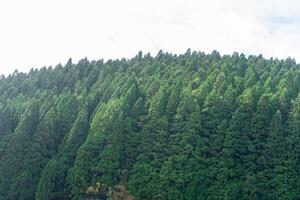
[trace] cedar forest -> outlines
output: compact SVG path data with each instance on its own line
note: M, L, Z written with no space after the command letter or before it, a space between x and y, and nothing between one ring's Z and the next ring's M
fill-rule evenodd
M70 60L64 65L29 70L28 74L16 71L7 77L0 75L0 200L21 200L110 199L117 188L126 190L131 199L152 200L207 200L286 199L300 199L300 66L291 58L281 60L272 58L266 59L261 56L246 56L242 54L221 55L216 50L209 54L188 50L185 54L176 55L160 51L156 56L140 52L131 59L104 60L90 61L84 58L75 64Z

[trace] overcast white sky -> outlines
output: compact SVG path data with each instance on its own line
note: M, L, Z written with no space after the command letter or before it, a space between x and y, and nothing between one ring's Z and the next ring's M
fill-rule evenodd
M290 56L300 62L300 0L294 0L25 0L0 0L0 74L12 73L16 69L27 72L32 67L37 68L50 65L54 66L60 62L64 64L71 56L75 62L84 57L91 59L133 57L140 49L144 52L149 52L154 56L160 49L174 53L183 53L188 49L204 51L208 53L215 49L222 54L230 54L235 51L247 54L262 54L266 57L274 57L285 58Z

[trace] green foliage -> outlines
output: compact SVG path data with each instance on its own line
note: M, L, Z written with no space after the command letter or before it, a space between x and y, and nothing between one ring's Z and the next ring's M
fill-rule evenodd
M7 200L46 200L100 198L107 188L119 185L125 188L138 199L170 199L208 199L212 200L225 199L300 199L300 67L294 60L265 59L261 56L247 56L236 53L222 56L215 51L207 55L202 52L192 52L188 50L184 55L174 55L160 51L157 56L143 55L141 51L133 59L88 61L85 57L75 65L70 59L64 67L60 64L53 68L32 69L28 74L15 72L7 77L0 76L0 199ZM103 190L98 189L100 182Z

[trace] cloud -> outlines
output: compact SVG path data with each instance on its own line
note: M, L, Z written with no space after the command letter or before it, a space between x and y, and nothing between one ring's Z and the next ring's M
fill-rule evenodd
M132 57L140 50L154 54L160 49L174 53L183 53L188 48L209 52L215 49L224 54L230 54L236 51L248 54L262 54L267 57L275 57L284 58L290 56L300 61L300 20L300 3L295 0L278 1L274 0L255 0L251 1L225 0L129 0L125 1L119 0L32 0L24 1L20 0L0 1L0 22L1 26L0 37L0 73L12 73L15 68L21 71L27 71L32 67L39 67L51 65L55 65L60 62L66 62L70 56L76 61L86 56L90 59Z

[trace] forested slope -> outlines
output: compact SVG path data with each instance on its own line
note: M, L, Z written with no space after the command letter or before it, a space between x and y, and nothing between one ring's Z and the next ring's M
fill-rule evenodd
M188 51L184 54L176 55L160 52L154 57L140 53L130 60L89 61L84 59L73 65L70 59L66 65L32 70L27 74L16 72L7 77L0 77L0 200L47 200L82 199L87 197L104 198L106 193L112 193L110 188L125 188L137 199L164 199L168 200L181 199L229 199L300 199L300 67L290 58L285 60L265 59L261 56L246 56L237 54L221 56L215 51L210 54Z

